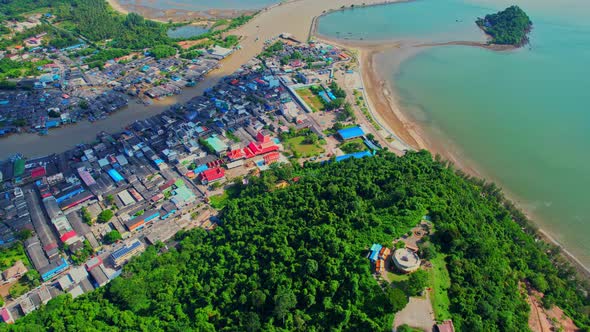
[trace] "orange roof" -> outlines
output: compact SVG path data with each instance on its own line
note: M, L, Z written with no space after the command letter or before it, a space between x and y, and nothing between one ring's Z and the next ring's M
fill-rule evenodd
M244 153L243 153L242 149L235 149L237 150L232 150L228 155L228 157L232 160L234 160L239 159L244 157Z

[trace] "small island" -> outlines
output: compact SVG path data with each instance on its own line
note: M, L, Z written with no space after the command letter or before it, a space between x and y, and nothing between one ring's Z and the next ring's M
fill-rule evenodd
M520 47L528 43L528 34L531 30L532 26L532 22L526 13L519 7L515 5L504 10L494 14L490 14L476 20L476 24L487 34L491 37L490 44L503 45L511 45L515 47Z

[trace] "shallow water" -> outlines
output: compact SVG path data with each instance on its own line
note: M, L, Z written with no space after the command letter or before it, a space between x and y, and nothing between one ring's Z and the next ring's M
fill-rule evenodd
M184 25L186 26L179 27L175 29L170 29L167 31L167 35L172 38L188 38L198 36L207 32L209 30L201 26L189 25Z
M590 23L586 16L590 11L590 3L580 0L568 0L564 2L534 1L503 1L419 0L414 2L369 8L361 8L328 15L320 20L319 32L333 37L348 38L440 41L461 40L482 40L482 34L473 22L476 17L502 9L513 2L519 4L529 15L534 23L530 47L510 52L496 52L474 47L454 46L430 48L405 61L388 75L397 91L402 107L431 133L441 133L487 176L497 181L519 200L521 205L538 217L537 222L586 265L590 265L590 209L588 189L590 185L590 115L587 104L590 81Z
M213 9L233 9L238 10L261 9L275 3L281 2L279 0L153 0L149 1L127 0L120 0L119 2L123 5L136 5L134 4L143 5L151 8L164 10L171 9L180 9L194 11L203 11Z

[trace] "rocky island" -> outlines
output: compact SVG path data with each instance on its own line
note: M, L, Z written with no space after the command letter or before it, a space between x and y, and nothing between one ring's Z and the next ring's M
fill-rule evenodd
M511 45L515 47L520 47L528 43L528 34L532 28L532 22L526 13L519 7L515 5L504 10L494 14L490 14L476 20L476 24L487 34L491 37L490 44L503 45Z

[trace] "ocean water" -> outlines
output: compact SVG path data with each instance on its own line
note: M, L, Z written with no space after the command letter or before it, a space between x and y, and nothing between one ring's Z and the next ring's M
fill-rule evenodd
M170 29L167 31L167 35L172 38L188 38L201 35L209 31L209 30L201 26L191 25L184 25L186 26L179 27L175 29Z
M171 9L178 9L194 11L203 11L213 9L231 9L242 10L261 9L273 4L281 1L279 0L153 0L149 1L131 0L118 0L123 5L134 5L136 4L146 6L151 8L164 10Z
M499 183L527 210L531 212L536 222L586 265L590 266L590 151L590 109L588 105L590 81L590 20L586 17L590 10L590 3L582 0L549 1L515 0L509 2L501 0L419 0L412 2L369 8L359 8L329 15L320 20L319 32L332 37L381 40L385 39L430 41L481 40L482 34L473 22L475 18L516 3L528 13L534 24L530 46L515 51L496 52L474 47L452 46L428 48L404 61L388 75L399 96L401 106L429 132L453 145L486 176Z

